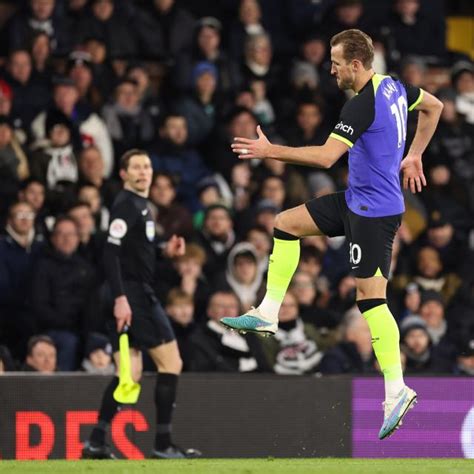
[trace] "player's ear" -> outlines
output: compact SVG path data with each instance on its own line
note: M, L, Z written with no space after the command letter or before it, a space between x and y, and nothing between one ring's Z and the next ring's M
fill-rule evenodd
M122 169L120 169L119 172L120 178L125 181L127 176L127 174L126 170Z

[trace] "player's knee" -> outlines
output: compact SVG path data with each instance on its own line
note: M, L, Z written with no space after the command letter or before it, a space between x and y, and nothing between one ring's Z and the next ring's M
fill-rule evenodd
M285 213L286 212L281 212L276 215L274 223L274 228L282 231L292 235L298 235L298 231L296 223L293 223Z

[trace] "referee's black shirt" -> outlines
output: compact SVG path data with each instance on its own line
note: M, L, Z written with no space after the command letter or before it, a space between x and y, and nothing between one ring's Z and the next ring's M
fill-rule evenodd
M117 196L111 210L111 216L107 240L104 251L104 267L107 280L110 284L114 298L125 294L123 281L133 281L148 284L152 283L154 275L157 250L155 240L155 224L149 208L147 199L137 194L127 190L121 190Z

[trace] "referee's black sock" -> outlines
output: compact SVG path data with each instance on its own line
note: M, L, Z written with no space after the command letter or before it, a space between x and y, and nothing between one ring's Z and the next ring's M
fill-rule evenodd
M157 377L155 389L156 419L157 427L156 426L155 449L159 450L163 450L171 445L171 425L172 413L175 406L176 395L177 391L178 375L169 373L159 373Z
M111 381L104 392L99 413L99 419L98 423L93 430L89 441L94 445L104 445L106 433L112 419L116 413L120 406L120 404L114 399L113 394L119 383L119 378L115 376Z

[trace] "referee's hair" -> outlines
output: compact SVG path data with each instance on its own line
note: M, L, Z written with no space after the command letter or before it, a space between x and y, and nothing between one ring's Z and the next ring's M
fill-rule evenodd
M358 29L347 29L335 35L331 38L330 44L331 48L342 43L343 49L343 56L346 61L349 62L356 59L360 61L366 70L371 68L374 58L374 47L370 36Z
M149 156L147 151L146 151L142 149L135 148L127 151L121 156L120 161L120 169L125 171L129 168L128 167L130 160L133 156L142 155Z

